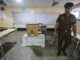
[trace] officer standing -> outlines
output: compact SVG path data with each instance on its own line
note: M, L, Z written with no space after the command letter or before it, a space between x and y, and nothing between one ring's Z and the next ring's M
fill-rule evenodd
M70 43L71 45L71 31L73 31L73 34L75 38L76 36L76 19L74 15L69 12L71 11L74 4L71 2L69 2L64 5L65 11L65 13L60 15L59 16L56 22L55 30L58 38L58 50L57 54L59 57L62 52L63 52L64 55L66 55L66 48L69 47Z

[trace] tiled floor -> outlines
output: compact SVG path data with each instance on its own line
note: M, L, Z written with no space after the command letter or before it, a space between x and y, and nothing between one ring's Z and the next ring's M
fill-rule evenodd
M38 47L34 46L30 47L23 47L21 46L22 42L22 36L27 32L25 31L17 31L13 33L10 34L10 35L3 37L5 38L0 39L0 40L2 43L9 42L17 42L15 46L5 54L5 56L1 59L4 60L67 60L67 58L68 57L64 56L63 55L58 57L57 55L56 57L56 50L53 46L52 48L51 46L48 41L48 43L47 43L45 48ZM46 38L49 39L49 37Z

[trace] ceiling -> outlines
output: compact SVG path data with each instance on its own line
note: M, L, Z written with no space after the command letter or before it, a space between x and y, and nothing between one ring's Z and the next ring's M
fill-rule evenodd
M8 4L8 6L13 6L26 7L51 7L53 3L55 1L53 0L21 0L21 3L20 0L5 0ZM72 3L76 4L80 2L80 0L55 0L56 1L58 1L60 3L54 6L56 6L63 7L66 2L74 2ZM18 1L20 2L17 2Z

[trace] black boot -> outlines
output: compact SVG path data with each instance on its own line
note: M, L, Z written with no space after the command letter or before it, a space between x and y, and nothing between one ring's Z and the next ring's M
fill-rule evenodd
M67 55L66 51L63 51L63 55L66 56Z
M57 53L57 56L60 56L61 55L61 51Z

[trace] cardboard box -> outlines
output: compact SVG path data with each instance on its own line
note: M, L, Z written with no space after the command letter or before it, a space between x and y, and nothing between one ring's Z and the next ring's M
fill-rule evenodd
M38 36L39 24L27 24L27 35L30 36Z

